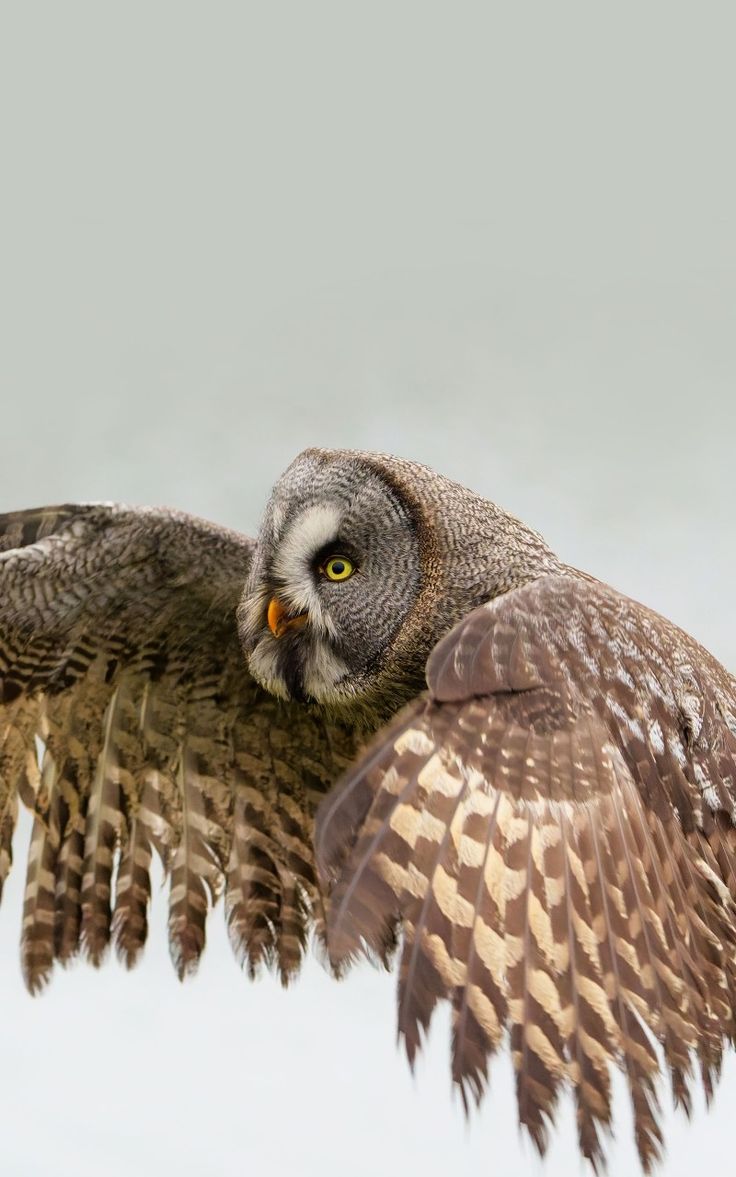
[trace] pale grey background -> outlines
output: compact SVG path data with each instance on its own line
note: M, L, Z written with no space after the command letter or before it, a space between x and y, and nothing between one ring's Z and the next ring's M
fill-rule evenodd
M309 444L378 448L422 459L491 496L535 524L566 557L668 613L736 667L734 506L736 270L732 5L659 3L281 3L4 3L0 11L1 224L0 284L1 508L100 498L176 505L252 531L271 483L297 451ZM496 1065L491 1096L468 1130L449 1093L445 1018L413 1082L394 1044L393 980L364 969L337 987L313 963L286 995L269 979L252 988L230 960L219 910L211 921L211 944L198 980L179 987L167 963L161 897L146 961L129 977L113 962L99 975L81 967L56 978L42 1001L25 996L16 961L22 871L15 872L0 914L0 1161L4 1177L282 1174L562 1174L576 1170L570 1109L544 1170L516 1137L507 1058ZM668 1175L728 1169L736 1102L736 1067L731 1059L712 1115L669 1119ZM624 1174L632 1163L625 1101L611 1171Z

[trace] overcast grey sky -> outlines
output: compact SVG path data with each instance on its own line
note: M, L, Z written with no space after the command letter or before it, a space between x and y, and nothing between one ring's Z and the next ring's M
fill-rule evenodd
M252 532L272 482L296 453L309 444L381 449L423 460L501 502L540 529L563 556L672 616L735 668L736 320L733 11L731 3L385 3L51 2L5 1L0 18L0 379L2 451L0 510L68 500L108 499L174 505ZM338 987L312 962L287 994L271 978L250 986L230 957L220 909L211 917L209 949L198 978L180 987L167 961L163 896L154 903L154 934L143 964L129 976L113 961L97 975L83 965L57 977L42 1000L25 996L17 961L26 824L0 915L0 1160L3 1176L218 1177L265 1171L319 1177L465 1173L559 1175L578 1170L570 1108L543 1169L516 1135L508 1057L495 1064L490 1096L468 1129L449 1091L446 1017L440 1018L415 1082L395 1047L394 980L364 967ZM668 1175L724 1171L736 1104L736 1067L730 1059L713 1112L668 1119ZM614 1175L633 1165L626 1100L620 1099Z

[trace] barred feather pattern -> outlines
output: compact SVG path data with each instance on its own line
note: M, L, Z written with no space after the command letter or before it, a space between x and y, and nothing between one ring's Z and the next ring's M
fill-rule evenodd
M440 998L452 1003L452 1074L465 1099L480 1100L487 1084L489 1059L508 1038L515 1065L519 1119L543 1154L561 1089L574 1091L580 1149L598 1171L604 1164L603 1138L611 1125L610 1064L621 1066L631 1095L636 1142L644 1169L650 1170L661 1151L657 1044L661 1049L676 1101L688 1112L695 1063L708 1096L717 1080L724 1046L734 1040L736 999L736 724L736 683L715 659L675 626L596 581L571 574L542 577L475 610L436 646L428 666L429 694L413 703L382 733L319 810L317 860L329 894L329 948L336 968L365 950L386 960L400 928L399 1027L412 1062Z
M98 966L112 942L125 965L134 965L146 941L154 852L169 877L169 937L172 960L180 977L194 972L204 946L208 910L225 891L227 923L236 954L254 974L262 963L277 969L285 983L298 970L312 927L323 936L324 920L313 861L313 820L318 801L355 752L355 737L341 726L269 697L249 676L237 636L235 613L253 548L248 539L179 513L101 505L48 508L0 517L0 889L8 872L19 797L34 813L27 868L20 956L26 983L34 993L48 980L55 961L65 964L81 953ZM44 743L41 764L37 764L36 737Z

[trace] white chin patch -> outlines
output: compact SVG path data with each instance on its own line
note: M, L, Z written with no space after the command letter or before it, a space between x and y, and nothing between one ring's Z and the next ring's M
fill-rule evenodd
M320 639L310 639L305 635L302 656L302 689L305 694L321 704L340 700L344 695L339 689L339 684L347 678L349 671L344 662ZM264 688L277 697L286 700L290 698L289 690L281 670L281 656L278 639L268 634L259 641L249 658L249 669L253 676Z
M338 696L337 687L350 673L345 664L324 641L316 641L312 645L305 663L304 686L305 693L321 703L329 703Z
M279 660L276 639L264 636L258 643L250 655L248 662L249 670L258 683L274 696L288 701L289 695L284 679L279 669Z

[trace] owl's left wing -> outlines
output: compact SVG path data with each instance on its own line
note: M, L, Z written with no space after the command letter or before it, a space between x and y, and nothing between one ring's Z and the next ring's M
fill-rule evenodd
M516 1073L519 1116L542 1153L561 1087L574 1087L581 1152L597 1167L602 1163L601 1131L611 1120L610 1062L623 1068L632 1097L637 1145L645 1169L659 1156L656 1042L661 1045L677 1101L687 1109L693 1054L709 1094L727 1040L733 1040L736 997L736 683L714 659L673 625L596 581L550 575L476 609L436 646L428 665L429 694L417 699L376 742L321 807L317 825L317 861L331 890L328 935L335 964L367 948L385 959L403 928L399 986L399 1028L412 1061L439 998L451 1000L453 1014L452 1071L464 1097L481 1098L489 1059L508 1034Z
M355 752L352 732L267 694L250 675L239 643L236 614L255 541L210 523L170 510L88 503L0 515L0 892L9 869L19 798L32 810L34 821L27 861L21 956L26 985L34 992L47 980L55 960L65 964L81 950L97 965L112 940L125 963L134 964L147 938L152 858L157 854L169 879L169 939L173 961L181 977L195 969L204 946L208 910L224 891L228 928L235 952L252 973L263 961L276 965L284 982L298 969L311 926L323 929L322 906L313 863L312 834L316 803ZM38 764L37 741L45 745Z

